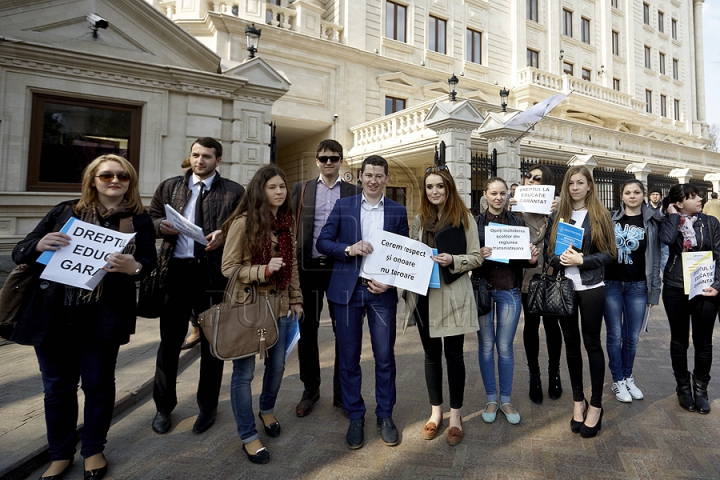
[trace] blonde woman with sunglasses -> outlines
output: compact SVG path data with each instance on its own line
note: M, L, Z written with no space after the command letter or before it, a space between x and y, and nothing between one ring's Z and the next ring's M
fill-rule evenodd
M82 174L81 199L64 202L52 209L30 234L15 247L12 258L16 263L34 265L42 252L71 248L71 237L58 231L72 217L89 223L125 233L137 233L122 253L107 256L107 274L92 292L46 280L34 281L31 300L19 319L13 337L16 343L35 346L45 391L44 405L51 464L41 478L61 478L70 470L76 450L78 407L77 389L80 379L85 398L83 428L80 436L85 479L99 480L107 473L108 465L103 453L115 403L115 365L120 345L126 344L135 329L136 311L136 281L156 267L156 257L154 228L150 217L145 213L138 188L138 176L133 166L124 158L114 155L103 155L90 163Z

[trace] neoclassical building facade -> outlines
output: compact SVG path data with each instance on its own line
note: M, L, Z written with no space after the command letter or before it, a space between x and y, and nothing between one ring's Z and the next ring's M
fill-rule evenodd
M279 147L278 161L294 181L314 174L314 148L319 140L331 136L346 146L347 179L357 179L357 164L370 154L384 155L393 165L388 195L405 199L411 212L418 201L418 181L440 141L445 141L447 161L469 201L471 191L480 189L473 160L477 154L495 154L491 172L518 183L522 166L535 161L555 164L582 163L605 173L609 183L630 175L667 187L674 181L691 181L719 190L720 154L708 151L702 37L702 0L413 0L294 0L146 0L222 58L223 68L232 68L246 60L245 27L252 24L262 29L258 55L290 80L290 90L272 106ZM509 127L505 124L518 113L558 92L571 95L528 132L529 125ZM449 101L448 77L458 77L456 102ZM502 112L499 90L508 89L507 112Z

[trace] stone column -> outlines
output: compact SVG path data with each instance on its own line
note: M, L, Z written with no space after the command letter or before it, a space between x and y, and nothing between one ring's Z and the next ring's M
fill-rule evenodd
M695 85L696 97L697 121L701 124L702 136L707 137L705 94L704 67L703 37L702 16L702 5L705 0L693 0L694 27L694 50L695 56L694 67L696 72Z
M669 176L677 178L679 183L681 184L685 183L689 183L689 181L692 177L692 174L689 168L683 169L673 169L669 174Z
M289 6L297 11L296 20L293 26L293 30L312 37L317 37L321 36L321 23L322 15L326 9L317 5L314 0L298 0Z
M568 163L568 166L584 166L593 174L594 169L598 164L594 156L592 155L574 155Z
M438 134L438 143L444 140L446 147L445 155L446 163L454 179L460 195L469 207L471 204L471 193L472 189L471 178L472 174L471 167L471 132L482 124L483 118L479 112L467 101L454 102L448 101L436 102L424 120L424 125Z
M713 185L713 192L720 192L720 173L712 173L704 175L704 179L706 181L711 181Z
M634 174L636 179L641 181L645 187L646 191L648 190L647 180L648 174L653 172L647 163L630 163L626 168L626 172Z
M522 126L516 126L508 127L504 124L516 113L493 113L489 114L479 131L482 137L486 139L488 143L488 153L491 155L494 149L497 153L497 176L504 179L509 185L513 183L522 184L520 170L521 159L520 158L520 142L517 140L523 135L527 128Z

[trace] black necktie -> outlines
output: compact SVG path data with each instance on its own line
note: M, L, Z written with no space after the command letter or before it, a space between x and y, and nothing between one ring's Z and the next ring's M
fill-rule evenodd
M197 183L200 191L196 201L195 208L195 224L202 229L204 228L204 221L202 204L203 202L205 185L202 181ZM194 242L194 257L197 259L204 258L206 253L205 250L205 246L197 242Z

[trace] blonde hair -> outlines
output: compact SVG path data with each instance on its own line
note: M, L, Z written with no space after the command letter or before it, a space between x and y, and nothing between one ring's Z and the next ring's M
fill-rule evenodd
M586 179L590 188L585 199L585 205L587 209L591 228L591 242L600 252L609 253L615 257L617 256L617 250L613 225L608 209L598 199L593 178L589 170L583 166L573 166L568 169L563 180L558 208L556 215L556 220L553 224L551 230L548 251L553 252L555 248L555 241L557 234L559 220L569 221L572 216L572 201L569 191L570 180L573 175L582 174Z
M130 177L129 185L124 197L126 202L126 208L135 215L142 213L144 209L138 187L138 176L136 170L129 161L120 156L112 154L99 156L95 159L83 170L81 188L81 198L74 208L74 212L78 214L92 205L99 203L99 197L93 181L98 171L99 166L104 162L111 161L120 164Z

